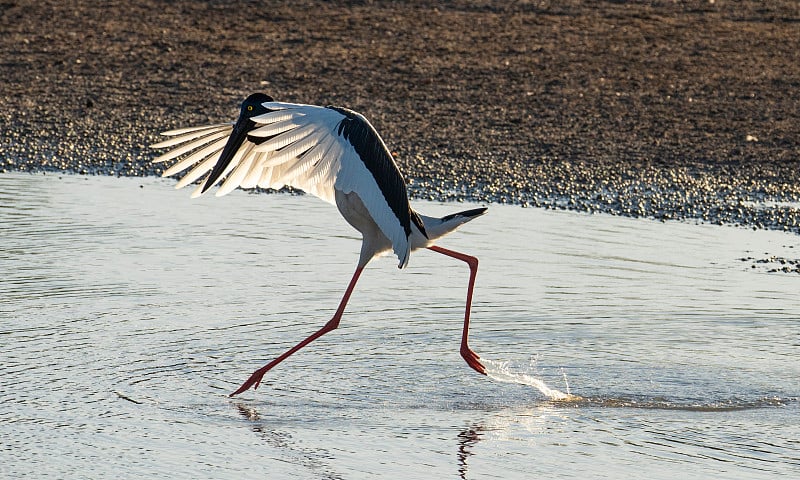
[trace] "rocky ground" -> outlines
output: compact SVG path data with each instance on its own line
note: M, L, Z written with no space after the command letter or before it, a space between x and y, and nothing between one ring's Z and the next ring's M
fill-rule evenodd
M234 120L241 100L253 91L264 91L279 100L347 106L365 114L381 132L417 198L509 203L646 217L724 223L800 232L800 185L800 4L794 0L617 1L401 1L329 2L302 0L292 2L131 0L123 2L1 0L0 5L0 119L0 172L53 170L106 175L156 175L163 169L148 162L156 154L147 148L164 129Z

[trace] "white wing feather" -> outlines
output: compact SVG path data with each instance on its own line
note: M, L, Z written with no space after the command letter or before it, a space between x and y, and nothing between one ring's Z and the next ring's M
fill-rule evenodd
M220 131L229 130L232 128L232 124L218 124L199 127L193 127L167 131L162 133L162 135L174 137L152 145L151 148L165 148L204 136L208 134ZM157 162L157 160L153 160L153 162Z
M336 110L319 106L274 102L267 102L262 105L272 111L251 118L256 124L238 150L217 183L222 183L215 195L225 195L240 186L245 187L280 188L285 185L305 191L335 205L335 190L345 193L356 192L383 233L390 240L402 266L407 265L410 249L407 234L372 175L350 142L339 134L339 124L347 117ZM156 148L175 147L155 160L165 161L189 154L164 172L164 177L187 171L176 187L181 188L207 175L218 161L220 153L232 130L232 124L218 124L169 131L162 134L173 138L151 145ZM191 196L200 196L204 179Z

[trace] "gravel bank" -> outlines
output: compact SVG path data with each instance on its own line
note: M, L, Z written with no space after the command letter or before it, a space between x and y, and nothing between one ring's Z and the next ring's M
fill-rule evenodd
M285 101L343 105L360 111L371 119L395 154L415 198L506 203L666 219L683 219L800 232L800 49L797 44L800 7L796 1L584 1L322 2L166 1L88 2L12 0L0 3L1 108L0 171L58 171L110 175L157 175L161 169L148 163L155 154L146 148L160 130L235 119L238 104L247 94L261 90Z

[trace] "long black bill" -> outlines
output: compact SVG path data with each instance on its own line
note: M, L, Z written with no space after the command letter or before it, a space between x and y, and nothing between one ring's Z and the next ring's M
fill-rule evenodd
M229 138L218 160L204 184L201 193L205 193L210 187L214 185L226 169L246 138L248 132L254 128L255 124L250 118L242 114L237 121Z

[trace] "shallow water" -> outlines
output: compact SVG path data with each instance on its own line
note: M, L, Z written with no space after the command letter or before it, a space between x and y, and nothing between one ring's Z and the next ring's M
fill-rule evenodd
M440 244L480 257L470 344L491 365L492 379L472 372L457 354L467 274L465 264L428 251L414 252L408 270L397 271L395 258L380 258L367 268L338 330L321 338L269 373L261 387L233 399L226 397L253 371L325 323L334 310L357 259L359 239L332 207L309 196L235 194L191 200L169 180L6 174L0 175L0 342L0 475L66 478L150 477L187 478L574 478L769 478L800 475L800 320L800 274L772 273L745 258L800 257L800 237L782 233L497 206ZM423 213L444 214L468 206L414 203ZM581 397L570 401L553 400L536 385Z

